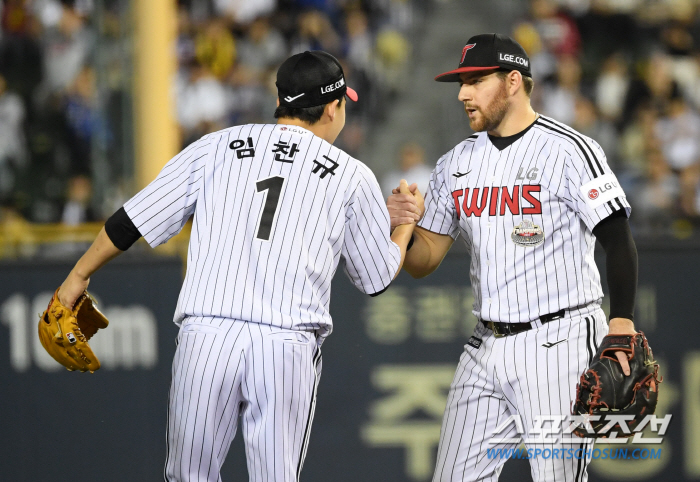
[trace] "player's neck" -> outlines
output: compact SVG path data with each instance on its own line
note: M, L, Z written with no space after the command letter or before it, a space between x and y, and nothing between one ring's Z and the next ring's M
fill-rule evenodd
M301 127L311 132L318 137L323 139L332 144L336 137L331 138L330 131L327 124L320 121L314 124L310 124L299 119L293 118L278 118L277 124L291 125Z
M512 104L501 123L495 129L487 131L489 135L499 137L506 137L514 135L522 131L532 124L537 119L537 114L532 108L529 102L524 103L518 103Z

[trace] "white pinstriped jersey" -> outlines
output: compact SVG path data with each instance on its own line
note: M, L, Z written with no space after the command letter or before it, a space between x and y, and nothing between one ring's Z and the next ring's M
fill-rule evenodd
M278 124L252 124L233 127L205 136L182 151L166 165L155 180L123 205L126 212L149 244L154 247L165 242L179 232L190 216L194 217L189 247L187 271L175 314L177 325L186 316L217 316L306 331L315 331L324 336L330 333L332 324L329 308L331 281L342 254L346 261L346 273L357 288L368 295L380 292L389 285L399 266L401 249L390 240L389 215L375 176L364 164L301 127Z
M605 154L595 141L552 119L540 116L524 135L502 150L494 146L486 132L473 135L440 158L433 172L426 198L426 213L418 225L435 233L451 235L455 239L461 234L471 254L470 276L475 298L474 314L484 320L510 323L532 321L543 315L600 302L603 296L599 273L594 260L595 236L591 233L596 224L616 210L625 209L628 216L631 210L624 193L607 163Z

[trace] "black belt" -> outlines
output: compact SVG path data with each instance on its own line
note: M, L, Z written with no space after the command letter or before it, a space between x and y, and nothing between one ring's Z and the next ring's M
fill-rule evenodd
M517 334L535 328L531 322L521 323L507 323L487 321L482 319L481 322L484 326L492 330L496 338L505 337L505 336ZM560 318L564 317L566 310L563 309L558 312L540 316L539 319L543 325L544 324Z

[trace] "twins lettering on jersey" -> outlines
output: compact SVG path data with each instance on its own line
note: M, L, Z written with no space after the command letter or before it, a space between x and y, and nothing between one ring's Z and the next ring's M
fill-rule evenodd
M527 184L529 185L504 186L500 187L495 186L459 189L452 192L457 218L460 218L462 210L467 217L473 216L480 217L488 206L488 216L504 215L507 207L513 215L519 215L522 207L522 214L542 214L541 201L532 194L541 191L541 185ZM539 168L535 167L527 169L521 166L516 176L516 180L525 180L534 181L538 176ZM464 173L453 174L455 178L460 178L472 171L470 170ZM523 203L528 202L529 206Z
M458 189L452 192L457 218L461 217L463 211L466 217L474 216L479 217L485 212L490 216L505 215L506 207L513 215L526 214L542 214L542 206L540 200L533 194L541 191L541 185L517 185L515 186L493 186Z

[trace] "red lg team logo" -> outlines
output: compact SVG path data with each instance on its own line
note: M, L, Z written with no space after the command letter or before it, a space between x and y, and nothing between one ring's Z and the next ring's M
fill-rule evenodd
M461 59L460 64L463 63L467 52L471 49L475 47L476 44L475 43L473 44L467 44L463 49L462 55Z
M594 189L592 189L588 192L588 197L592 200L596 200L594 199L598 198L599 194L598 190Z

